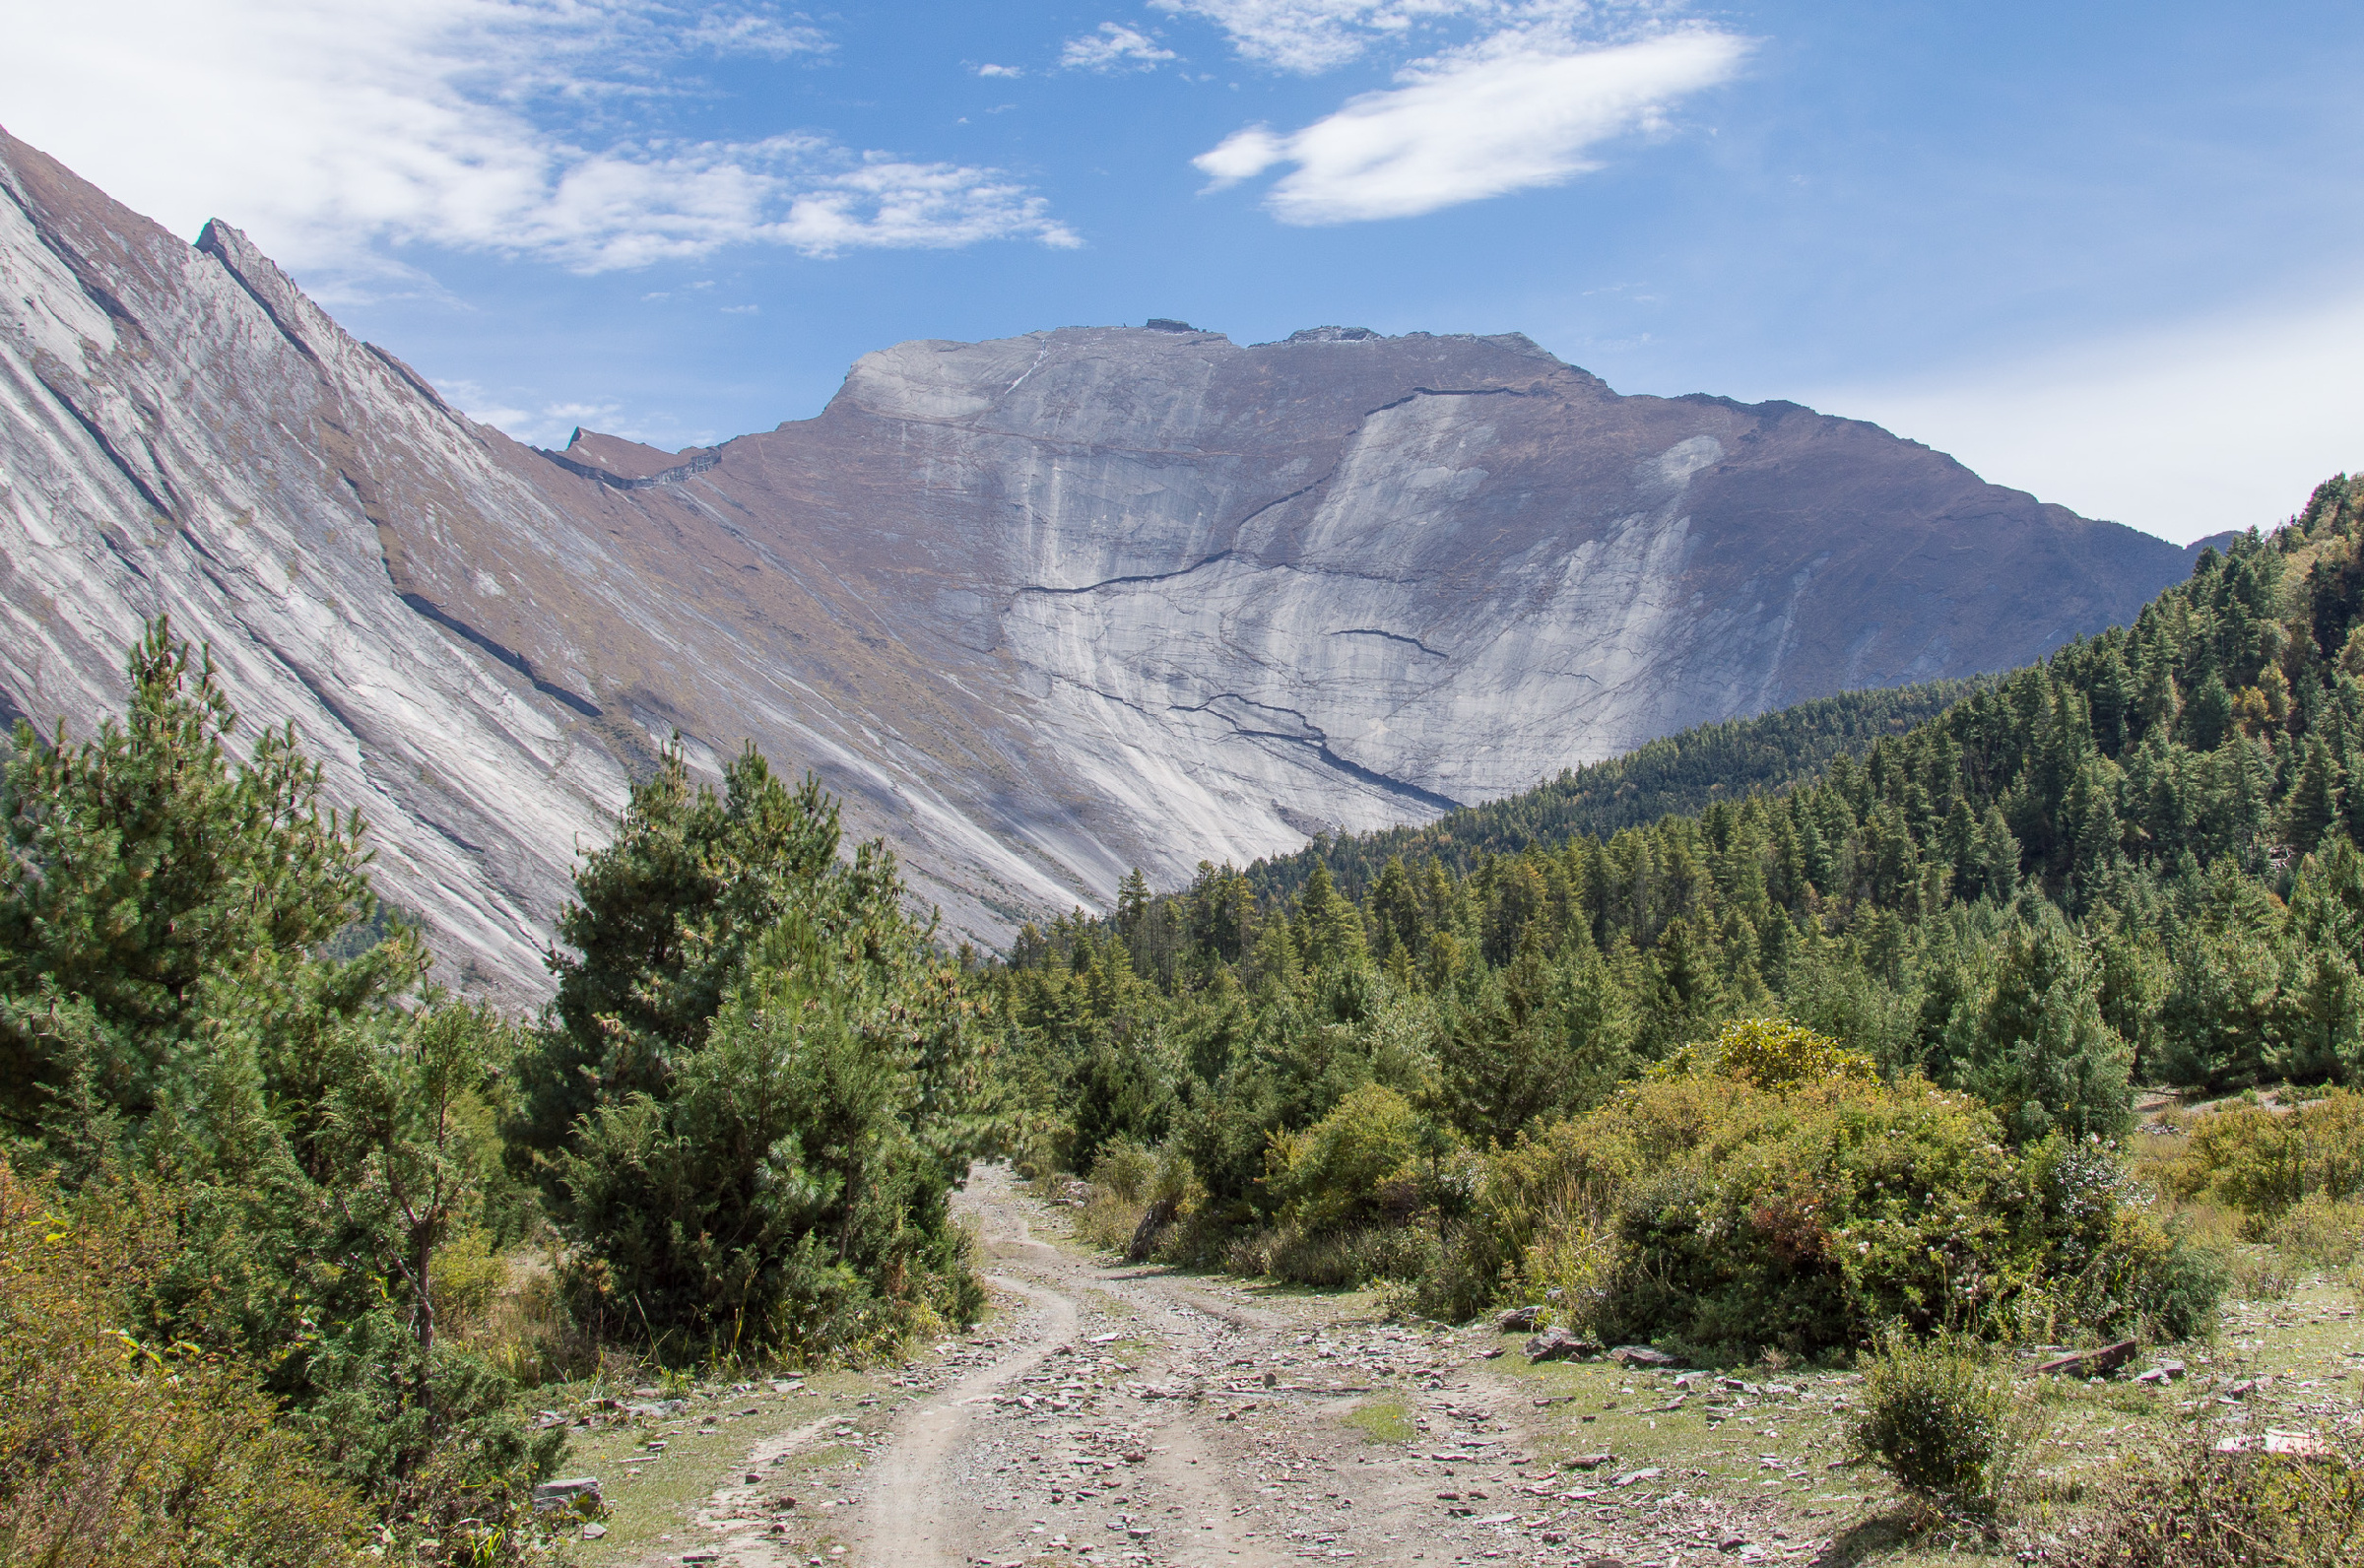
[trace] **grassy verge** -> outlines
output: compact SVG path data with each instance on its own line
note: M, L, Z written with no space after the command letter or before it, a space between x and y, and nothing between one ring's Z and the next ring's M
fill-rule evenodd
M2334 1436L2364 1427L2364 1321L2345 1282L2317 1275L2282 1299L2230 1301L2214 1341L2156 1347L2115 1378L2098 1382L2023 1377L2017 1387L2034 1405L2038 1432L1994 1522L1957 1529L1852 1453L1849 1420L1861 1399L1861 1378L1844 1368L1744 1369L1734 1375L1756 1393L1720 1389L1720 1373L1700 1373L1684 1390L1674 1372L1634 1372L1603 1362L1526 1364L1515 1334L1497 1337L1505 1353L1487 1365L1535 1401L1538 1468L1611 1453L1614 1461L1590 1471L1604 1485L1616 1474L1656 1469L1661 1473L1618 1491L1619 1500L1677 1490L1727 1498L1769 1497L1840 1543L1832 1561L1899 1568L1971 1557L2006 1561L2047 1541L2073 1540L2122 1482L2192 1441L2196 1422L2228 1436L2277 1429ZM2138 1384L2132 1375L2171 1359L2185 1364L2184 1379Z

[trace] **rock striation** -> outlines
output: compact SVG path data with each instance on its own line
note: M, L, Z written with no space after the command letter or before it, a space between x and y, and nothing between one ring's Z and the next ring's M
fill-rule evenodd
M750 739L786 771L811 768L844 799L850 830L887 835L951 934L996 945L1023 918L1107 897L1130 865L1172 882L1197 863L1291 850L1309 834L1426 818L1675 730L1847 688L2007 668L2125 618L2189 567L2176 547L1991 485L1930 448L1788 403L1623 396L1518 336L1448 337L1325 327L1252 347L1177 322L1044 332L991 343L909 342L863 358L819 417L679 454L589 431L543 452L466 419L397 358L348 335L236 230L217 221L188 245L0 132L0 688L11 711L86 731L120 705L122 651L154 613L211 643L250 725L295 723L339 802L376 822L382 888L425 920L458 976L526 999L578 847L600 841L629 785L672 734L708 769Z

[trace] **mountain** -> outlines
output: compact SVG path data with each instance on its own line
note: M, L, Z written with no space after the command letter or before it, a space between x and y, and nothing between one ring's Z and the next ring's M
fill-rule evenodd
M819 417L679 454L589 431L547 453L467 419L399 359L348 335L234 229L216 221L189 245L0 132L0 686L11 711L87 731L121 703L121 655L148 615L210 642L252 725L294 722L337 798L376 822L380 886L427 922L460 977L527 997L578 844L591 844L672 733L707 770L750 738L784 770L813 769L844 799L849 830L887 835L952 934L997 945L1022 918L1107 897L1128 865L1176 882L1201 858L1241 861L1296 849L1311 832L1424 821L1673 732L1842 690L2002 670L2126 618L2189 567L2185 551L1989 484L1930 448L1792 404L1620 395L1519 336L1391 336L1328 327L1250 347L1177 323L1050 331L989 343L910 342L863 358Z

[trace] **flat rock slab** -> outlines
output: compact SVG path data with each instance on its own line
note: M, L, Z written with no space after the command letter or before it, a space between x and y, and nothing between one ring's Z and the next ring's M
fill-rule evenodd
M1680 1358L1647 1345L1623 1345L1609 1351L1610 1359L1624 1365L1646 1367L1679 1367L1682 1363Z
M1524 1345L1524 1352L1532 1362L1589 1358L1601 1354L1604 1348L1599 1342L1579 1336L1563 1328L1553 1328L1536 1336Z
M2095 1349L2056 1356L2041 1362L2033 1369L2035 1374L2078 1377L2105 1376L2116 1372L2133 1361L2138 1347L2135 1341L2128 1339Z

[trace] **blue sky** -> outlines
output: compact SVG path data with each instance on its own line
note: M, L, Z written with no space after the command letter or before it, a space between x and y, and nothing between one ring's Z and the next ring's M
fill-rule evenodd
M1991 479L2174 538L2277 520L2329 472L2364 463L2364 7L2348 4L1585 4L1578 0L1193 0L795 9L726 0L432 0L326 5L295 0L1 0L0 122L186 235L212 215L244 227L343 318L518 435L553 443L577 422L678 447L813 414L859 354L910 337L974 338L1173 315L1252 343L1324 323L1443 332L1519 330L1625 391L1793 398L1950 449Z

